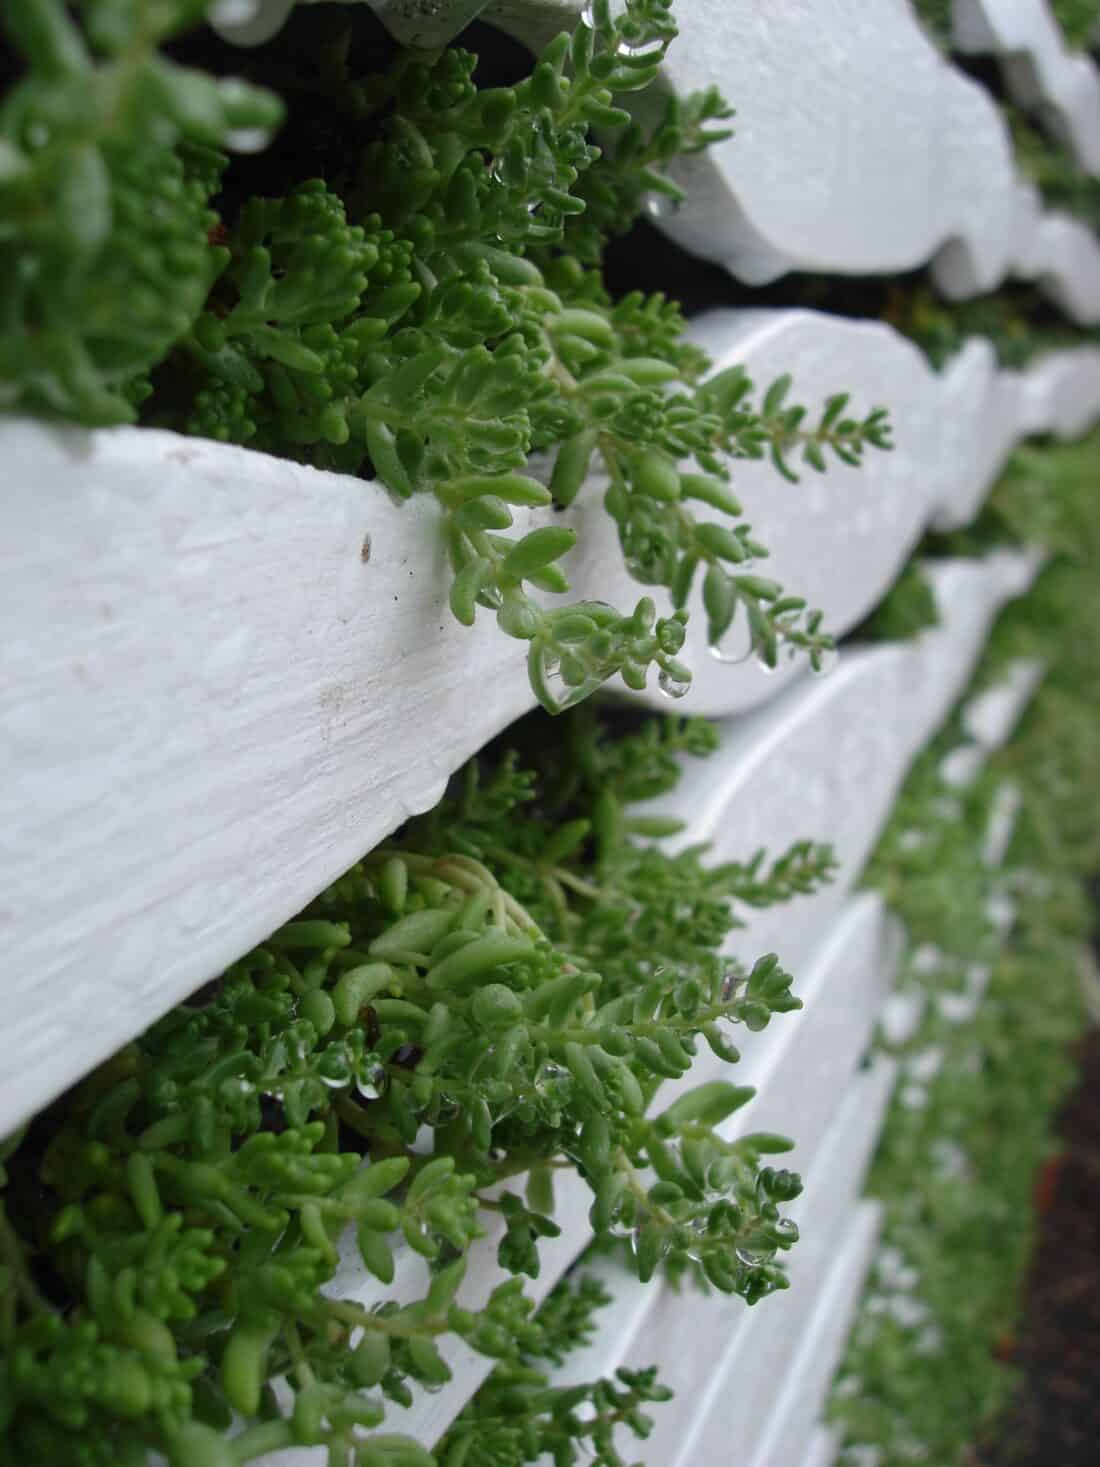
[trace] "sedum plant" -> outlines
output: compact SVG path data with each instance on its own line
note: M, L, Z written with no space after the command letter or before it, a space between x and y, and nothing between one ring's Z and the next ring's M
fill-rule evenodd
M643 1407L670 1399L671 1393L656 1380L655 1370L617 1370L615 1379L564 1387L551 1385L546 1366L560 1366L574 1349L588 1342L594 1332L593 1312L612 1298L595 1279L583 1275L576 1281L562 1280L535 1316L543 1336L526 1349L520 1364L501 1363L460 1414L439 1445L438 1454L443 1467L514 1467L548 1458L558 1467L572 1467L577 1461L592 1461L600 1467L626 1467L615 1444L624 1427L643 1441L651 1430L651 1419Z
M780 1259L798 1236L782 1207L801 1191L797 1176L770 1163L790 1142L764 1133L735 1137L724 1123L753 1093L722 1078L738 1024L752 1031L801 1006L774 955L746 966L724 954L738 905L784 900L829 878L831 853L802 843L776 860L708 867L697 848L665 855L658 840L670 823L630 817L629 803L673 784L678 756L706 754L715 734L704 722L653 724L613 741L594 720L573 714L566 737L470 764L442 805L345 874L300 916L109 1061L4 1146L0 1233L5 1305L0 1314L0 1418L10 1449L22 1462L134 1467L156 1449L175 1467L229 1467L291 1444L325 1446L331 1467L428 1467L435 1458L383 1427L387 1402L405 1405L451 1378L442 1345L453 1336L506 1368L492 1389L494 1426L455 1426L440 1462L483 1462L497 1431L544 1444L571 1462L561 1439L588 1438L614 1463L598 1422L659 1398L651 1376L630 1376L586 1396L597 1415L577 1427L579 1396L548 1394L530 1375L529 1358L549 1347L522 1282L540 1271L540 1242L560 1231L552 1209L556 1174L577 1168L591 1193L590 1223L597 1237L625 1239L641 1279L664 1267L752 1303L786 1285ZM468 1260L494 1217L498 1261L509 1277L477 1308L460 1292ZM701 1044L715 1055L715 1076L662 1104L660 1082L684 1076ZM342 1248L374 1282L357 1300L336 1279Z
M1096 433L1075 444L1035 443L1018 451L975 525L936 542L950 553L981 554L996 546L1029 544L1046 550L1050 559L1031 590L1001 615L975 686L985 689L1019 656L1041 658L1045 679L1011 739L967 790L950 790L938 776L938 763L960 740L956 719L916 767L868 873L905 919L913 949L904 982L931 995L916 1030L898 1046L902 1072L868 1185L885 1204L884 1239L832 1397L829 1413L843 1435L840 1461L855 1467L872 1456L885 1467L921 1460L961 1466L1005 1406L1016 1381L1000 1357L1015 1328L1019 1293L1033 1240L1035 1176L1050 1153L1053 1116L1075 1076L1070 1047L1086 1021L1084 981L1096 915L1088 886L1100 866L1100 845L1084 790L1094 785L1098 766L1096 641L1084 632L1099 614L1094 568L1100 531L1094 493ZM1006 785L1017 797L1018 813L1002 867L989 869L984 850L991 812ZM992 902L1005 914L1011 903L1009 930L995 931Z
M218 221L209 204L225 160L219 151L253 129L271 130L283 117L277 97L241 81L220 80L170 61L157 47L202 17L205 0L82 0L76 11L57 0L20 0L0 12L0 30L27 61L27 69L0 102L0 409L52 414L91 425L132 420L149 387L148 373L196 323L214 280L228 262L228 253L209 238Z
M356 73L351 18L312 22L322 39L311 62L335 113L294 119L295 157L315 146L326 176L305 178L280 197L248 197L217 218L209 206L234 194L216 145L276 120L271 95L186 71L159 57L154 46L202 13L197 0L85 0L82 29L60 0L32 0L25 19L8 25L30 68L0 114L0 141L10 138L8 245L24 262L6 274L0 379L6 406L102 423L143 420L378 479L396 496L435 495L452 567L450 609L464 625L489 612L505 634L526 642L532 691L550 712L576 704L614 675L640 690L653 668L669 696L687 691L691 671L680 659L691 587L700 582L710 642L718 648L739 612L765 665L774 666L784 645L819 668L834 645L818 612L752 567L765 554L729 486L731 460L768 458L791 481L796 461L823 472L830 456L850 466L891 443L884 409L852 417L844 393L829 398L816 422L789 400L790 378L780 377L759 400L740 366L716 374L684 337L680 311L660 295L610 299L598 269L606 240L628 228L650 197L680 198L664 166L719 139L729 110L714 91L667 105L647 131L618 102L651 86L676 32L670 0L629 0L619 15L603 0L544 48L527 77L508 87L477 87L474 55L460 49L399 53L383 72ZM600 483L630 577L671 602L665 617L647 593L625 612L593 599L565 606L546 600L570 588L561 561L578 541L574 527L548 522L515 534L516 511L570 506L593 480ZM115 141L98 146L100 123L71 99L102 90ZM42 200L49 197L53 235L39 239ZM132 84L134 105L114 109L111 98ZM142 178L163 195L143 210ZM531 454L546 456L546 474L530 473ZM58 269L74 288L56 294ZM67 106L63 131L49 119ZM160 122L163 95L176 110Z

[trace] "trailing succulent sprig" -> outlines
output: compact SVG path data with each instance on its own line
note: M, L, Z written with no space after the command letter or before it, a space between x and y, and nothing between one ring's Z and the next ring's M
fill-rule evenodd
M669 0L630 0L617 16L606 0L543 49L529 76L509 87L477 88L471 52L400 52L383 73L350 74L347 36L326 49L325 87L339 113L343 144L336 165L322 127L329 176L300 181L283 198L250 198L219 220L208 209L225 161L210 147L276 121L277 106L266 94L181 69L154 47L201 13L199 0L86 0L83 33L59 0L37 0L10 27L31 68L0 114L11 160L0 187L12 204L0 242L16 252L2 288L12 293L0 358L7 405L99 423L131 420L140 400L145 421L377 478L399 497L427 491L438 499L452 568L451 611L464 624L489 611L506 634L528 643L531 687L550 712L576 704L614 675L640 690L653 669L671 697L687 691L691 671L680 659L691 586L700 581L710 643L718 646L740 612L759 658L774 667L782 645L820 667L833 645L818 613L751 566L765 554L728 486L731 461L766 457L791 481L796 459L821 473L829 455L855 466L867 450L891 445L884 410L848 417L845 394L830 397L816 425L788 401L789 377L777 380L758 403L741 367L711 375L703 354L683 341L681 313L660 295L611 301L598 273L604 243L629 227L650 196L679 199L666 165L719 139L729 110L714 91L666 105L649 131L617 102L650 86L677 31ZM563 607L545 601L570 589L562 561L578 540L571 526L543 524L516 534L516 512L571 505L600 469L628 571L642 586L664 588L672 613L661 617L648 594L622 612L594 599ZM529 471L532 453L549 456L548 485ZM309 144L309 117L295 121L297 153Z
M787 407L785 378L754 409L747 375L735 368L700 384L706 361L682 342L680 314L660 297L609 300L596 268L607 235L627 229L650 191L678 194L660 170L677 151L696 151L722 135L707 127L727 114L714 93L669 106L649 136L612 99L649 86L676 32L668 0L633 0L617 18L602 0L585 23L547 45L529 77L513 87L479 90L473 84L474 55L453 49L435 59L406 55L383 76L349 84L370 122L361 158L335 186L302 185L291 201L311 205L310 245L344 261L347 295L334 292L305 330L273 309L272 271L290 283L298 273L263 220L279 203L251 201L227 240L233 258L188 349L198 370L196 430L297 454L324 465L372 472L398 495L432 491L440 502L453 571L450 608L463 625L490 610L505 633L528 643L531 687L551 712L579 702L616 673L638 690L655 664L663 689L675 697L687 689L691 672L680 660L687 602L697 571L703 580L709 639L718 644L743 604L761 657L774 666L781 641L819 663L832 645L816 613L749 568L766 551L743 522L731 530L712 515L741 516L728 484L728 459L770 456L787 478L794 453L821 472L827 451L854 465L868 446L889 446L884 412L845 419L846 398L834 397L812 431L801 408ZM540 597L569 590L561 562L577 541L573 528L548 524L514 537L516 510L572 505L597 463L607 472L606 501L633 579L669 590L675 613L662 619L647 596L628 614L592 600L553 610ZM527 472L531 452L553 453L548 487ZM602 156L590 139L592 129L620 136L619 147ZM303 226L292 221L281 238L292 247Z
M537 1364L542 1358L558 1366L572 1350L589 1341L594 1331L593 1312L611 1301L609 1295L595 1279L582 1275L577 1282L563 1280L549 1296L533 1322L543 1331L543 1338L526 1348L518 1364L500 1363L447 1432L436 1451L442 1467L518 1467L550 1457L557 1467L570 1467L579 1460L591 1460L603 1467L626 1467L617 1449L617 1437L625 1429L645 1440L652 1424L643 1407L670 1399L671 1393L657 1382L655 1370L618 1370L615 1380L555 1388Z
M340 1467L428 1467L433 1459L415 1444L382 1431L386 1401L404 1404L451 1376L439 1344L452 1335L506 1367L475 1430L456 1425L441 1462L483 1462L536 1441L567 1462L580 1438L614 1464L610 1426L662 1397L648 1373L562 1395L531 1378L529 1358L563 1344L534 1319L521 1277L538 1275L540 1243L560 1230L552 1214L555 1173L576 1166L592 1192L591 1223L598 1237L626 1239L642 1279L662 1265L753 1302L786 1284L779 1260L798 1235L781 1207L801 1190L797 1176L762 1163L790 1144L769 1134L736 1135L727 1122L753 1093L722 1078L736 1056L730 1026L756 1030L800 1005L774 955L746 967L723 953L739 901L761 904L815 888L832 870L829 851L801 844L776 861L706 867L699 849L666 856L651 840L671 822L629 817L623 801L670 787L677 753L706 753L714 734L699 722L610 738L593 719L572 714L565 741L525 739L525 762L507 754L470 765L442 806L365 859L217 982L114 1056L4 1148L0 1215L2 1419L12 1451L27 1463L138 1464L155 1448L176 1467L230 1467L286 1445L322 1445ZM510 1274L481 1308L468 1309L460 1292L469 1253L491 1213L504 1222L496 1257ZM339 1296L338 1245L355 1249L375 1291L359 1302ZM423 1298L388 1292L414 1256L431 1278ZM694 1089L682 1084L702 1040L714 1057ZM663 1080L678 1081L671 1104L656 1093ZM233 1412L244 1420L241 1434L226 1439ZM582 1398L596 1411L578 1426Z

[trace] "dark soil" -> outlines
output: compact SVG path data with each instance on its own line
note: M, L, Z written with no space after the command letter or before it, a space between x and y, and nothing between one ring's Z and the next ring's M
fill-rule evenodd
M974 1454L973 1467L1096 1467L1100 1460L1100 1029L1093 1029L1081 1044L1082 1083L1066 1105L1058 1128L1065 1147L1040 1174L1034 1199L1041 1218L1018 1337L1003 1342L1003 1357L1023 1371L1023 1380L1011 1406L992 1437Z

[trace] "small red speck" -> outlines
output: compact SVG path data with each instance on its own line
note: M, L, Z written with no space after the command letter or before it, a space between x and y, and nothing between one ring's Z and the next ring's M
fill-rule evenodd
M1064 1162L1064 1156L1055 1156L1048 1159L1037 1173L1033 1187L1033 1207L1040 1216L1049 1212L1055 1200L1059 1175Z

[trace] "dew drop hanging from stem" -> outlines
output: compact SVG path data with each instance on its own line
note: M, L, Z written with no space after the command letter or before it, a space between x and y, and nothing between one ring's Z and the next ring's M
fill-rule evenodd
M708 650L711 656L721 663L728 665L738 665L747 661L754 653L754 640L746 609L743 603L739 601L732 620L729 626L718 641L709 645Z

